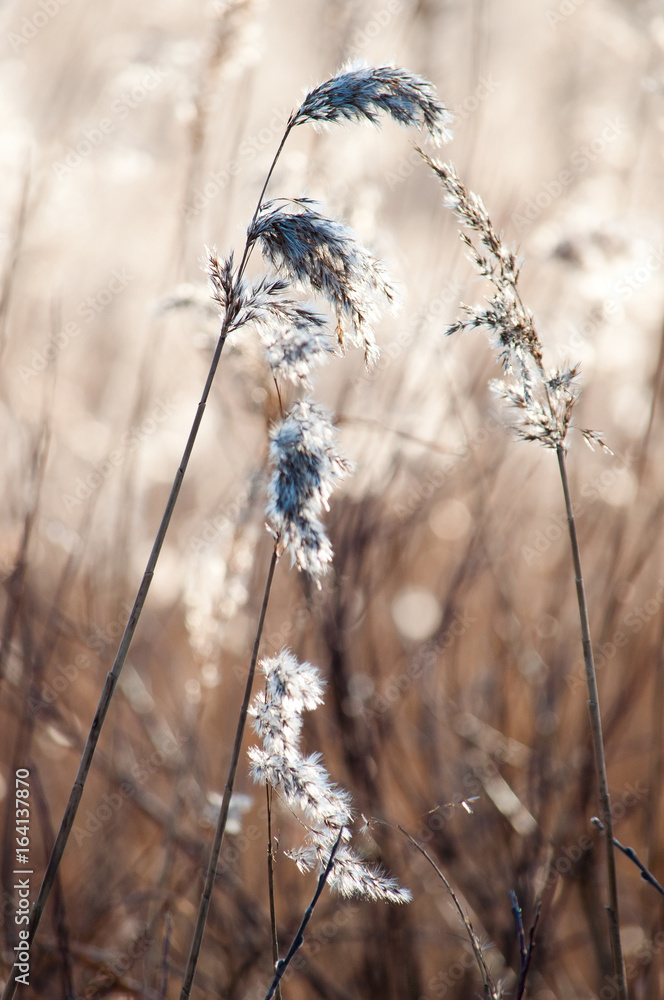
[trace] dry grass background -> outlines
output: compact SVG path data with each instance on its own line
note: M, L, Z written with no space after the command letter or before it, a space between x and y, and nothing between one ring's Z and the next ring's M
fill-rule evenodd
M203 307L172 308L200 282L203 244L239 245L288 114L303 92L352 56L398 63L431 79L458 117L450 157L524 256L523 288L551 361L580 358L585 381L577 423L601 429L615 456L593 454L577 440L570 459L597 655L617 834L662 878L663 557L662 438L664 19L659 3L402 0L107 4L27 0L2 7L0 235L2 239L0 410L4 461L0 512L3 961L8 969L17 930L12 917L13 773L18 766L32 770L33 864L42 870L202 387L214 328ZM401 909L322 898L300 959L284 986L286 996L468 998L481 992L467 940L440 881L393 827L399 822L425 843L458 892L508 993L514 989L519 954L508 892L517 892L527 929L544 898L529 989L540 1000L613 996L605 926L602 845L589 819L597 809L571 564L553 456L509 440L485 383L494 370L482 337L444 340L459 303L481 296L433 180L396 127L355 128L293 136L271 186L272 194L319 196L385 258L404 287L405 309L382 328L383 361L369 377L356 358L326 368L318 393L338 412L345 449L358 471L337 495L329 519L337 558L321 594L308 592L285 562L280 565L263 641L266 654L286 644L321 667L328 680L327 705L307 718L306 737L371 822L364 846L413 890L414 903ZM171 530L64 861L61 884L35 943L29 996L134 997L177 996L233 727L271 544L263 528L261 469L276 401L249 344L225 354ZM242 770L238 789L252 800L224 849L195 996L261 997L270 977L263 796ZM621 915L631 997L655 1000L664 993L662 900L618 857ZM279 853L276 875L280 937L293 934L314 885ZM280 849L298 843L298 825L279 812Z

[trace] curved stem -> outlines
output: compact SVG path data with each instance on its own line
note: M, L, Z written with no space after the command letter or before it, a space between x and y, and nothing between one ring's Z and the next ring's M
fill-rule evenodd
M32 943L57 874L63 853L71 833L101 731L151 585L155 569L171 519L203 416L226 338L226 322L220 334L204 388L181 460L166 505L140 585L112 667L108 674L87 739L77 773L36 900L32 907L28 943ZM2 1000L10 1000L14 995L16 988L16 966L14 965L2 995Z
M585 589L580 558L580 552L568 481L564 447L558 444L557 455L564 495L574 567L588 697L588 705L598 783L599 801L601 820L605 830L608 901L607 911L617 993L618 1000L627 1000L627 994L624 963L620 938L616 870L611 808L595 665L593 656Z
M425 857L445 886L451 897L454 905L465 927L476 960L482 977L485 997L489 1000L495 1000L498 996L498 991L495 985L483 955L480 941L474 930L469 918L463 909L451 885L445 875L422 845L405 830L402 826L398 825L398 829L421 854Z
M291 113L284 133L269 169L252 218L247 230L247 239L241 260L238 267L237 275L238 281L242 276L246 268L253 245L253 240L251 236L254 225L263 206L263 202L268 185L270 181L278 160L282 152L291 130L294 124L294 115Z
M276 969L279 961L279 952L274 885L274 857L272 823L272 810L271 806L273 790L270 785L266 782L267 827L268 837L267 854L268 876L268 884L273 960ZM281 1000L281 989L279 984L276 990L276 1000Z
M227 309L203 390L186 444L135 600L111 669L107 675L65 811L41 885L31 911L28 942L32 944L54 881L75 820L100 734L143 609L198 433L232 319L233 310ZM265 180L249 229L237 275L238 280L245 270L252 248L251 231L260 211L269 182L294 123L294 117L292 113ZM16 967L14 964L0 1000L11 1000L16 990Z
M219 815L208 864L205 882L201 897L186 970L180 995L180 1000L187 1000L190 996L201 947L213 889L222 842L226 827L230 803L238 765L251 695L255 670L274 573L278 559L276 544L269 569L242 703L241 707Z
M277 990L282 979L297 951L304 942L304 932L313 914L314 909L322 893L333 866L335 856L340 844L344 828L342 826L332 848L328 862L324 871L319 877L317 888L298 929L285 958L278 962L274 977L264 1000L271 1000Z

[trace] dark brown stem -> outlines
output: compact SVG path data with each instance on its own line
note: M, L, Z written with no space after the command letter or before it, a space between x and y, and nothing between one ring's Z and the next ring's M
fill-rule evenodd
M285 958L278 962L274 978L264 1000L270 1000L278 989L280 982L295 954L304 941L304 932L332 869L335 855L340 844L344 828L342 827L334 844L325 870L319 877L317 889L304 915L301 923Z
M268 882L273 961L275 969L279 961L279 951L276 916L276 911L274 887L274 859L272 825L272 787L266 783L267 822L268 834L267 856L268 872ZM281 988L279 983L276 989L276 1000L281 1000Z
M626 978L620 937L615 856L611 809L596 673L592 649L588 613L578 540L573 512L563 444L557 446L557 456L564 495L575 575L575 580L580 621L588 698L588 705L597 776L601 820L605 830L608 901L607 912L614 967L617 1000L627 1000Z
M151 584L155 569L177 501L185 473L201 423L226 338L226 323L223 324L206 381L180 464L177 471L139 589L137 594L112 667L108 674L87 739L76 776L65 811L39 891L32 907L28 941L32 944L57 874L63 853L71 833L97 744ZM2 1000L11 1000L16 990L16 966L13 967L2 995Z
M640 859L632 847L623 845L618 839L614 837L613 842L614 846L620 851L640 870L642 879L653 887L660 895L664 896L664 888ZM593 817L593 822L603 834L605 832L603 825L597 817Z
M433 868L449 893L466 930L482 977L485 997L489 1000L494 1000L499 996L498 991L483 956L480 942L449 881L426 850L399 824L398 829L409 841L426 859Z
M192 426L186 444L133 606L111 669L107 675L65 811L37 897L32 907L28 943L33 941L54 882L66 846L72 830L100 735L145 603L198 433L232 319L232 313L227 310ZM248 235L237 273L237 280L243 276L253 245L250 234L261 209L270 179L292 128L294 119L292 114L267 175L248 231ZM11 1000L16 990L16 966L13 966L0 1000Z
M276 545L270 563L243 699L239 715L221 806L209 859L204 887L199 904L198 914L183 984L180 995L180 1000L187 1000L190 996L201 947L215 880L218 861L227 822L230 803L238 765L251 696L256 665L271 588L278 557Z

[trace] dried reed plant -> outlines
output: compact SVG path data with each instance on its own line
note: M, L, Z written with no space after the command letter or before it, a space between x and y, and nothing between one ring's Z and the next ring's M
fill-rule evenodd
M463 317L449 327L448 334L480 328L486 331L503 369L504 377L491 383L493 389L507 404L515 419L512 429L519 439L534 442L556 453L566 510L577 597L601 819L605 832L608 899L607 914L618 1000L626 1000L627 993L624 962L620 934L612 813L598 691L581 557L567 471L566 456L574 406L578 396L578 365L551 372L545 369L541 342L532 316L523 304L518 287L519 267L515 253L506 247L501 236L496 230L481 199L465 187L451 164L438 162L420 150L421 155L443 186L446 204L455 214L462 227L461 238L478 273L491 284L493 291L485 306L463 306ZM576 427L591 447L596 444L609 451L598 432Z
M208 253L207 267L213 296L220 309L220 331L200 400L136 597L100 698L65 811L30 918L28 942L32 944L70 836L98 741L140 618L195 443L226 340L255 325L262 334L272 378L306 383L313 368L326 359L330 349L323 331L324 319L298 298L302 290L321 297L335 314L337 340L342 349L347 340L363 349L368 366L379 357L372 326L380 314L381 302L392 303L395 295L381 264L360 245L349 229L320 212L308 199L265 201L267 187L290 132L303 123L325 128L331 124L362 121L378 124L382 114L401 124L422 128L436 146L447 137L450 117L427 81L393 66L355 66L342 69L336 76L309 92L289 119L259 197L238 265L232 254L220 261L215 250ZM268 572L222 800L181 991L183 1000L191 994L236 775L269 598L277 560L287 550L295 564L317 581L331 563L332 550L319 517L336 482L350 470L348 464L336 451L331 421L318 405L307 399L296 402L272 433L273 476L269 488L268 515L275 542ZM364 869L345 844L321 863L345 889L372 897L403 901L405 895L380 874ZM299 759L306 787L317 787L320 823L328 831L327 840L319 828L318 848L341 836L351 816L348 805L339 813L342 794L330 788L319 765ZM275 271L250 286L244 276L251 253L258 244ZM3 991L3 1000L13 997L17 985L15 965ZM332 815L322 807L326 799L332 806Z

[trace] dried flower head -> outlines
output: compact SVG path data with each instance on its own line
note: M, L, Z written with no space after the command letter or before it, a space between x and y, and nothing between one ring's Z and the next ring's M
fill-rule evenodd
M267 515L282 550L289 549L294 564L317 579L327 570L332 558L332 549L319 517L322 510L328 508L328 499L336 483L349 472L350 467L337 450L335 430L327 412L317 404L306 399L295 403L289 414L271 432L272 441L270 451L274 469L268 488Z
M448 328L447 333L480 328L487 330L507 378L493 381L492 388L517 410L517 422L513 429L520 438L537 442L545 447L555 449L564 445L571 422L573 408L578 396L578 366L550 372L544 368L542 348L531 313L524 306L518 289L519 267L515 254L504 245L501 235L496 231L481 199L463 185L453 166L433 160L420 150L421 155L443 184L446 204L454 211L462 226L477 236L477 244L462 230L461 238L468 250L470 259L479 273L493 285L493 294L484 306L462 306L464 316ZM578 428L591 447L595 442L605 447L597 432Z
M371 365L379 357L372 326L380 314L379 301L394 305L395 293L382 264L363 247L349 228L323 215L313 207L316 203L304 198L289 202L284 200L266 202L247 233L249 244L260 241L264 254L275 268L286 276L290 282L296 282L324 298L336 312L338 340L343 348L345 335L355 346L363 346L366 364Z
M227 323L228 335L245 326L255 326L265 349L265 359L274 377L310 385L309 376L314 369L325 363L334 350L331 337L326 330L326 317L286 293L293 287L289 279L274 274L264 275L251 285L233 274L233 255L226 261L220 262L215 251L208 250L205 265L209 278L212 295Z
M379 123L381 112L401 124L425 129L431 141L437 146L450 138L451 114L438 100L433 87L428 81L401 68L388 65L375 67L357 63L342 69L337 75L310 91L293 119L293 125L310 122L320 125L343 121L367 121L375 125Z
M254 728L261 740L261 747L252 747L249 752L254 780L269 784L279 792L289 807L303 813L308 822L306 841L302 847L288 853L303 872L312 869L325 870L333 846L341 830L342 838L328 882L343 895L402 903L410 900L410 894L379 868L365 863L349 844L350 834L348 827L353 818L349 793L332 782L318 753L303 757L300 747L303 711L315 709L322 701L323 684L317 668L308 663L300 663L288 650L284 649L275 657L263 660L259 666L266 679L265 690L256 696L250 710L254 718Z
M253 321L256 326L265 350L265 358L275 378L284 378L292 382L301 382L308 388L312 371L325 363L334 351L333 342L326 328L327 322L326 318L301 302L284 294L290 283L282 277L271 275L261 278L251 289L251 300L256 314Z

